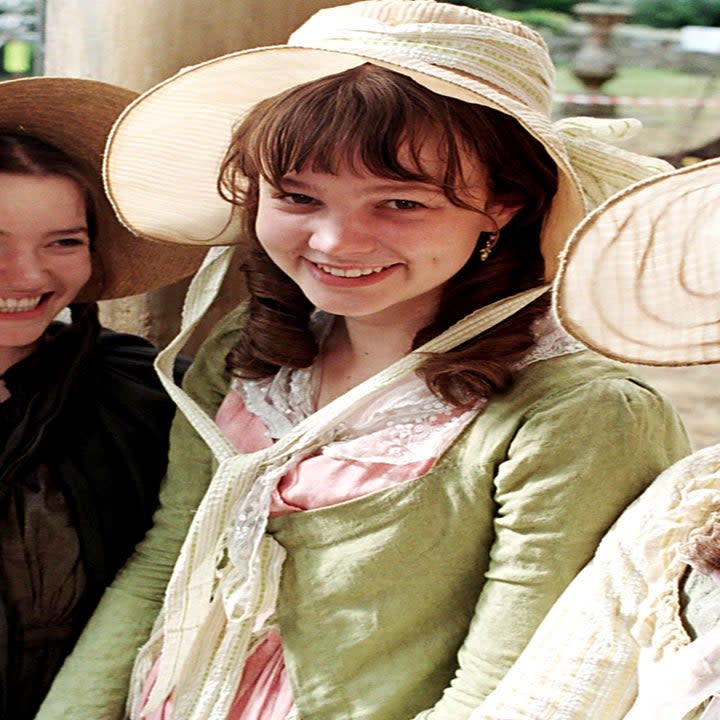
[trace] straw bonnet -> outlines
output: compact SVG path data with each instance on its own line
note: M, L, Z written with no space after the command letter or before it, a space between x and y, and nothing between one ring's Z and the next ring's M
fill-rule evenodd
M606 355L629 362L652 365L686 365L720 362L720 243L717 238L720 225L720 158L715 158L638 183L618 193L589 215L570 237L555 284L555 310L565 329L587 345Z
M138 94L126 89L94 80L54 77L34 77L0 82L0 131L31 135L58 148L81 164L99 189L98 230L93 261L93 275L76 299L85 302L129 296L167 285L194 272L204 256L199 248L178 248L135 237L118 221L102 190L102 155L109 130L120 113ZM149 202L161 202L161 196L151 192Z
M559 188L543 225L542 244L548 279L554 274L557 256L570 233L588 210L625 185L670 168L667 163L615 148L604 140L622 138L637 129L637 121L576 118L553 124L550 119L554 88L554 68L542 36L524 25L467 7L428 0L370 0L320 10L291 35L287 44L232 53L186 69L145 93L122 114L109 139L105 169L107 190L121 221L138 234L168 242L223 245L238 242L238 226L230 205L216 192L217 175L235 125L254 104L295 86L369 62L401 73L439 94L494 108L513 117L545 147L559 168ZM162 203L152 202L153 195L164 198Z

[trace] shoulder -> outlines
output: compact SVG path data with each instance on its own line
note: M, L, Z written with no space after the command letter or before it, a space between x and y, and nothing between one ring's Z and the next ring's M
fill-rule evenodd
M153 387L162 387L158 378L153 364L158 354L158 349L148 340L140 336L128 333L119 332L103 328L99 334L95 356L96 360L104 371L115 377L123 377ZM175 376L176 382L181 381L190 364L190 359L185 356L179 356L175 364Z
M664 548L671 546L678 549L693 536L704 531L708 523L720 509L720 444L697 451L679 460L662 472L619 522L616 532L620 533L632 527L637 537L643 539L634 549L651 557L660 557Z
M539 469L555 476L574 473L585 476L595 473L596 483L614 476L618 482L627 483L621 476L634 472L646 483L691 450L687 434L677 413L665 397L635 375L630 368L607 360L587 350L534 363L520 371L513 386L506 392L493 396L463 438L468 458L486 458L499 465L510 457L534 473Z
M229 388L231 379L225 368L226 356L241 335L247 311L247 304L243 303L226 315L216 324L198 350L186 375L183 387L207 412L212 414L218 408Z
M512 387L507 391L491 398L484 413L496 423L503 422L513 426L525 424L533 420L566 426L584 426L600 420L602 426L608 426L620 418L650 419L654 423L669 423L677 428L680 420L667 398L633 372L630 367L609 360L590 351L581 351L532 363L517 373Z
M116 361L121 364L125 362L131 364L135 363L139 365L152 364L157 354L157 350L154 345L144 338L133 334L114 331L106 328L102 328L98 340L98 348L103 359L110 361Z
M608 359L589 350L583 350L532 363L516 373L514 388L511 392L518 398L543 402L549 402L580 392L602 391L643 397L660 395L629 366Z
M720 507L720 443L698 450L679 461L665 471L662 476L658 478L658 487L660 491L669 496L673 496L679 499L678 488L682 487L686 493L698 494L698 498L702 492L705 496L704 504L707 508L713 505Z
M606 444L623 435L626 447L646 442L653 446L674 446L681 440L681 455L670 453L674 460L690 451L688 438L679 415L667 397L642 378L629 366L609 360L591 351L582 351L529 365L520 373L515 387L508 399L511 404L524 408L523 421L545 422L550 428L554 425L567 433L567 441L580 445L585 443Z
M219 359L224 362L225 357L229 351L240 338L247 313L247 303L243 303L227 313L214 327L213 327L205 340L201 345L195 357L194 362L207 363L213 363Z

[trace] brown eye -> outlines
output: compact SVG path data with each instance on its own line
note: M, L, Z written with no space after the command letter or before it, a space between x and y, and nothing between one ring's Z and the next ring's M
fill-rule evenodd
M421 202L416 201L401 199L395 199L388 201L388 205L396 209L401 210L410 210L425 207Z
M53 241L50 245L55 247L68 248L80 247L90 245L86 239L78 237L68 237L59 239Z
M285 199L294 204L313 204L316 200L310 196L302 194L296 193L289 193L282 196Z

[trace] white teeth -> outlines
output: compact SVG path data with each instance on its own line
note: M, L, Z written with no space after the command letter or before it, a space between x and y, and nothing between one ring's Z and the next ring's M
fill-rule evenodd
M360 269L362 268L340 268L323 265L318 265L318 267L329 274L335 276L352 278L365 276L380 272L385 269L383 266L372 268Z
M38 296L20 299L12 298L0 298L0 312L5 313L14 313L25 312L34 309L39 303L42 297L41 295Z

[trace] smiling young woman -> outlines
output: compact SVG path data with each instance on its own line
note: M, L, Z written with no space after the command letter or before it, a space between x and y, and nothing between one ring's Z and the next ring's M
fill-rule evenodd
M32 176L0 172L0 374L33 352L46 329L59 313L70 304L91 276L90 238L83 190L74 179L60 175Z
M159 286L163 281L152 263L166 263L163 272L167 281L191 271L193 265L133 245L132 252L147 270L122 259L130 234L116 221L103 194L100 173L102 150L108 128L134 94L107 84L81 80L36 78L0 83L0 377L3 391L0 395L0 719L31 720L102 592L149 526L166 462L167 434L174 409L152 368L156 350L143 338L111 332L99 326L96 299L133 294ZM61 322L56 317L68 308L70 318Z
M551 123L552 67L543 38L523 25L455 4L418 0L368 0L319 11L285 45L236 53L186 70L144 94L122 115L107 145L105 177L115 208L138 235L181 245L242 243L247 251L243 271L250 297L212 331L175 396L182 411L174 425L164 504L143 547L112 586L38 716L38 720L132 717L147 720L410 720L462 720L495 687L557 596L590 557L604 531L658 471L689 450L684 430L665 400L625 368L586 351L561 331L548 311L547 287L568 234L595 197L666 166L599 142L627 127L575 120L565 135ZM228 255L215 248L190 289L186 318L196 318ZM122 617L123 637L113 632Z

